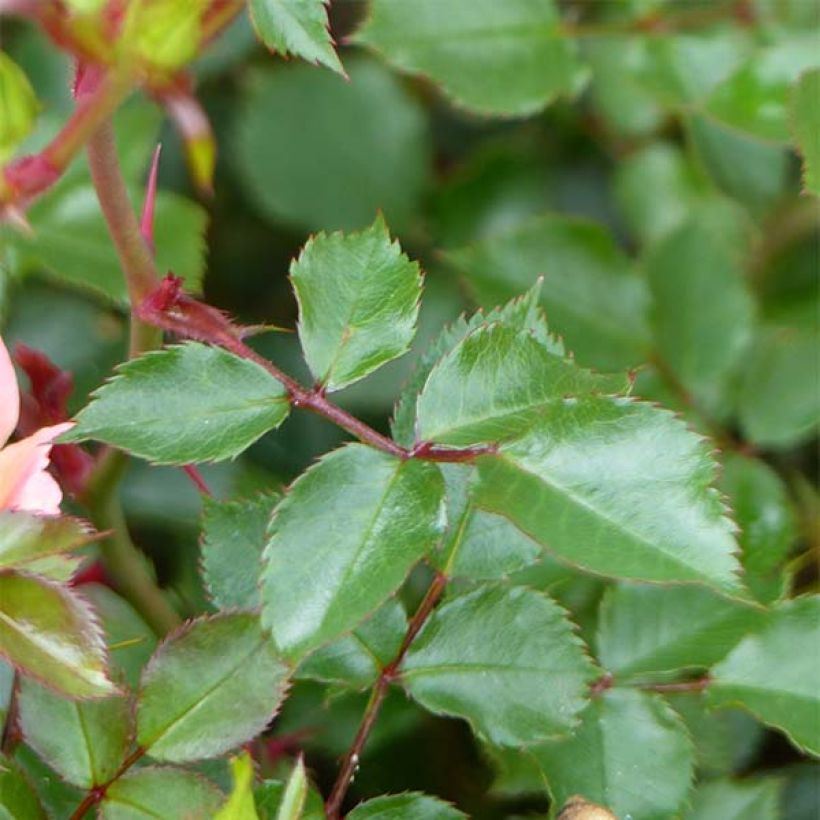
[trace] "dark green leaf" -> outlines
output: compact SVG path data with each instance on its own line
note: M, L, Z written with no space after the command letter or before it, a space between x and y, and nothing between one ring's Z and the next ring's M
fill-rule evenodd
M265 493L248 500L221 502L206 499L203 506L202 539L202 573L204 582L214 604L219 608L225 609L230 607L251 608L258 606L260 602L258 584L261 567L261 557L267 537L267 528L274 507L280 495Z
M566 560L597 573L628 579L656 581L700 581L730 594L742 594L733 528L713 483L717 467L703 439L689 431L673 414L650 405L620 398L596 397L564 402L551 406L528 434L502 447L498 455L479 458L479 483L476 500L478 506L504 515L543 546Z
M93 536L90 526L80 520L67 517L49 517L39 516L24 512L0 511L0 567L16 567L32 570L32 565L44 558L50 557L77 549L90 541Z
M506 301L531 287L539 276L545 277L539 300L549 318L550 330L560 335L581 364L607 371L623 369L642 363L647 357L649 331L646 317L648 295L645 283L635 272L626 256L618 248L609 234L597 224L563 216L546 216L531 221L517 229L445 254L445 258L466 277L480 304L491 305Z
M312 237L291 267L291 277L299 303L299 336L309 366L315 378L330 390L336 390L360 379L387 362L406 352L415 333L422 282L419 267L403 254L397 242L393 241L380 215L369 229L346 235L339 233Z
M108 782L117 771L125 756L131 735L131 706L125 697L115 697L92 701L79 701L67 699L30 680L22 680L19 702L19 710L21 726L26 743L62 777L68 782L86 789Z
M235 356L221 349L196 343L187 343L146 354L121 366L116 376L93 394L94 400L77 415L77 427L63 438L78 441L93 438L121 448L156 463L175 464L219 460L236 456L266 432L282 423L290 410L285 387L258 364Z
M356 443L329 454L296 481L274 515L262 578L263 622L271 629L275 642L287 656L296 659L352 629L399 587L412 566L436 543L443 529L443 478L435 465L415 460L403 461Z
M583 80L584 70L576 58L573 45L560 31L560 15L551 0L534 4L525 0L505 0L504 4L489 0L475 0L467 6L457 0L409 0L399 3L388 0L374 0L370 7L370 17L355 39L375 49L400 69L432 77L457 104L488 114L523 115L535 113L559 95L575 93Z
M72 697L100 697L116 693L116 688L108 676L106 651L100 628L90 607L80 596L66 588L41 578L4 571L0 573L0 656L5 657L25 674L47 683L56 690Z
M411 220L427 182L429 171L429 141L424 111L389 71L370 61L352 59L346 62L351 81L306 65L296 65L251 75L237 119L236 162L247 191L271 219L310 229L359 229L371 223L378 209L383 209L390 224L399 229Z
M258 35L267 47L285 56L292 54L325 66L339 73L345 74L332 43L328 29L327 9L325 0L251 0L250 5L251 18Z
M99 820L155 820L160 817L183 817L187 820L212 820L224 798L217 787L195 773L174 767L146 767L128 772L112 784L107 790L99 808Z
M695 215L667 237L655 248L646 263L653 300L652 315L655 337L661 357L669 365L684 388L710 410L726 411L726 399L733 375L751 340L755 310L753 299L746 281L743 265L749 246L750 235L740 213L723 202L707 207L701 206Z
M820 691L817 686L818 670L816 648L820 643L820 596L808 596L780 604L770 612L762 627L745 638L712 672L713 681L708 691L714 704L737 704L746 708L767 724L781 729L799 747L820 756Z
M593 701L583 716L583 724L573 737L566 740L542 744L533 751L546 776L553 797L560 806L572 795L582 794L585 798L608 807L620 817L629 817L633 820L666 820L677 815L682 808L691 784L693 769L691 744L680 718L658 697L636 691L612 689Z
M511 438L528 428L548 405L569 396L596 393L619 393L627 391L630 384L625 377L600 376L577 366L570 360L551 353L533 336L501 323L480 327L468 335L434 367L418 399L417 412L418 438L453 445L469 445L481 442L494 442Z
M748 631L760 622L764 612L753 607L735 602L698 587L654 587L623 584L608 590L602 603L598 637L598 654L603 666L619 679L691 667L707 667L724 657Z
M465 718L477 733L498 745L524 745L569 731L575 725L577 713L584 707L588 685L596 673L580 640L576 637L564 611L545 595L522 587L484 587L446 602L435 611L409 649L400 669L402 682L416 700L431 711Z
M289 669L281 662L269 640L260 628L257 616L250 613L230 613L193 621L161 645L143 673L137 708L137 741L156 759L179 762L217 756L252 738L264 729L283 699Z
M21 768L16 762L4 755L0 755L0 817L4 820L46 820L46 815L39 802L36 792Z
M791 94L790 112L791 128L803 158L803 186L805 191L820 196L820 70L816 69L803 74Z
M692 796L692 807L685 815L686 820L746 820L753 817L757 820L778 820L781 816L779 803L782 783L773 777L764 779L747 779L737 782L725 779L706 782L699 785Z
M458 820L467 816L452 806L436 798L418 793L409 792L401 794L377 797L360 804L346 816L351 820L406 820Z

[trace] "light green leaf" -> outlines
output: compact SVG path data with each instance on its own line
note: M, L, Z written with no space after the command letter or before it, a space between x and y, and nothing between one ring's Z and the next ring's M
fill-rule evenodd
M130 771L109 786L99 806L99 820L155 820L159 817L184 817L188 820L211 820L216 814L225 797L216 786L195 773L174 767L146 767Z
M419 267L402 253L397 242L393 241L380 215L369 228L359 233L327 235L323 233L311 238L291 267L290 273L299 304L299 336L310 369L318 381L332 391L359 380L382 365L406 352L415 334L422 283Z
M624 369L644 362L648 356L649 336L647 319L648 295L645 283L636 273L627 257L619 250L610 234L597 224L563 216L548 215L531 221L512 231L482 240L464 248L445 253L445 258L465 277L480 304L491 305L506 301L531 287L539 276L545 277L540 302L549 318L550 330L560 335L582 365L610 371Z
M301 476L293 485L274 514L262 578L263 624L272 631L274 641L287 656L297 659L355 627L399 587L412 566L435 545L443 530L443 479L435 464L413 460L402 461L363 445L353 444L331 453Z
M382 209L392 227L400 229L413 219L431 172L428 126L424 110L393 74L378 64L362 59L347 60L350 81L303 64L256 72L249 77L237 117L236 160L241 182L266 216L275 221L313 230L359 229L371 223L377 211Z
M308 791L308 783L303 760L300 755L287 781L277 813L276 820L300 820L303 814Z
M736 782L726 779L704 782L697 787L692 797L692 807L685 815L686 820L746 820L753 817L757 820L779 820L781 816L780 807L780 793L783 785L779 780L770 777L763 779L746 779Z
M496 442L514 437L529 427L547 406L568 396L596 393L620 393L629 389L628 378L600 376L577 366L570 360L551 353L532 335L501 324L480 327L468 335L434 367L418 399L417 426L420 439L461 446L484 442Z
M19 707L21 726L26 743L66 781L86 789L108 782L117 771L125 756L131 735L131 707L126 697L115 697L92 701L69 700L32 681L23 679L20 692Z
M523 116L537 112L559 95L570 95L578 90L586 75L575 55L574 45L562 34L560 15L551 0L535 3L524 0L475 0L467 6L457 0L409 0L399 3L388 0L372 0L369 19L354 39L380 52L392 64L405 71L430 76L456 104L487 114Z
M36 95L25 73L4 51L0 51L0 166L4 165L13 155L17 147L27 136L34 126L39 105Z
M100 628L92 610L81 597L67 588L47 580L3 570L0 574L0 656L6 658L24 674L35 678L68 696L82 698L101 697L115 693L117 689L108 676L106 651Z
M760 51L714 90L706 102L706 110L716 118L736 128L761 138L776 141L789 141L788 112L787 110L789 86L807 69L816 68L820 62L815 34L808 33L794 36L782 42Z
M733 528L716 490L712 486L717 468L705 442L669 411L623 398L595 397L553 404L528 434L502 447L498 456L480 457L476 503L484 509L504 515L544 547L573 564L608 576L647 581L698 581L734 595L742 594Z
M348 820L395 820L399 818L403 820L457 820L468 817L450 805L436 798L416 792L408 792L402 794L381 796L359 804L347 816Z
M215 816L213 820L259 820L255 805L252 788L254 775L253 762L249 754L246 752L230 760L233 782L233 787L227 801Z
M396 656L407 630L407 618L404 608L398 600L391 598L349 635L343 637L315 651L300 665L295 674L297 678L306 678L339 684L349 687L363 689L373 684L380 673Z
M745 638L712 672L712 682L708 691L714 704L742 705L765 723L780 729L799 747L820 756L820 692L817 685L820 669L816 648L820 643L820 596L809 596L782 603L770 612L762 627Z
M740 529L739 538L745 582L760 602L769 603L785 595L789 579L782 566L794 544L797 531L794 511L784 482L773 469L760 459L748 458L736 453L725 455L720 485L721 490L727 494Z
M276 820L283 800L286 784L280 781L266 780L255 788L254 793L258 814L261 820ZM308 789L301 816L301 820L325 820L326 816L323 799L316 789L308 784Z
M258 581L261 570L261 557L267 538L267 528L274 506L280 498L279 494L266 493L247 500L219 502L207 498L203 505L201 565L203 580L213 602L218 608L225 609L232 607L253 608L260 604Z
M46 815L38 799L37 794L21 767L12 759L0 754L0 819L5 820L46 820Z
M684 726L678 716L658 697L632 690L612 689L593 701L584 714L581 728L570 739L541 744L533 751L547 778L551 794L560 806L572 795L581 794L587 799L608 807L619 817L635 820L666 820L677 815L682 808L691 784L693 773L692 749Z
M335 50L328 29L326 0L250 0L251 19L257 34L267 47L285 56L292 54L325 66L343 75L344 70Z
M523 587L484 587L445 602L433 613L411 646L400 668L402 683L419 703L435 713L465 718L479 735L498 745L523 745L564 733L575 727L577 714L586 703L587 688L596 673L582 642L576 637L563 609L545 595Z
M67 517L51 517L39 516L24 512L0 511L0 567L13 567L31 569L33 564L47 558L77 549L88 543L93 537L93 532L88 524L78 519Z
M638 677L646 673L670 671L693 667L707 667L724 657L746 633L761 621L764 612L753 607L734 602L699 587L654 587L623 584L609 589L602 602L598 635L598 654L602 665L618 679Z
M708 207L701 205L696 214L656 246L646 262L646 266L653 300L652 317L655 337L661 357L670 366L685 389L710 410L726 412L726 399L733 375L751 340L756 307L745 277L744 262L749 249L751 236L738 210L723 203L716 203Z
M173 464L220 460L236 456L266 432L282 424L289 411L287 392L279 382L258 364L235 356L221 349L197 343L185 343L145 354L120 366L116 376L92 394L95 399L77 415L77 426L62 439L80 441L93 438L126 450L156 463Z
M791 92L790 111L791 131L803 157L803 186L805 191L820 196L820 69L805 72Z
M266 635L262 632L256 615L249 613L229 613L195 620L161 644L143 673L137 708L137 741L156 759L179 762L217 756L252 738L263 730L278 708L287 684L288 669L278 657Z

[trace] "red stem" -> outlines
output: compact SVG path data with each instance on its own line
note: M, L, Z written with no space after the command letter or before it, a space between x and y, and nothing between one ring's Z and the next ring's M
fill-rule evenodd
M374 686L357 733L351 746L343 761L341 768L326 805L327 820L338 820L342 803L356 772L363 749L376 720L390 685L398 676L398 670L410 646L443 594L448 580L444 574L438 572L409 624L401 645L395 657L382 671Z
M104 798L107 790L111 785L115 781L119 778L145 754L145 749L138 747L125 759L120 767L114 775L105 783L101 785L92 787L72 814L69 820L81 820L87 812Z
M192 464L182 466L183 470L195 485L202 495L211 498L213 494L197 467Z

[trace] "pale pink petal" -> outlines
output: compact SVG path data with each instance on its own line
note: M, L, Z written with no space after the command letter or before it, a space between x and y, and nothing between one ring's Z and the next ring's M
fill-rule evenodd
M0 453L0 509L25 510L37 513L57 513L62 496L60 488L46 472L49 462L51 443L58 436L72 427L72 421L42 428L30 436L3 449Z
M11 359L1 337L0 338L0 448L7 441L14 431L18 421L20 400L19 392L15 373Z

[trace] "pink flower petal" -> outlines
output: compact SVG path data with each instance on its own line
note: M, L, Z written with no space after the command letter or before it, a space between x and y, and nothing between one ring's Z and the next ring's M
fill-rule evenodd
M20 402L20 397L15 373L11 359L1 337L0 338L0 448L7 441L14 431L18 421Z
M62 493L59 486L47 472L52 441L58 436L72 427L73 423L68 422L42 428L30 436L3 449L0 453L0 509L22 510L44 514L58 514Z

